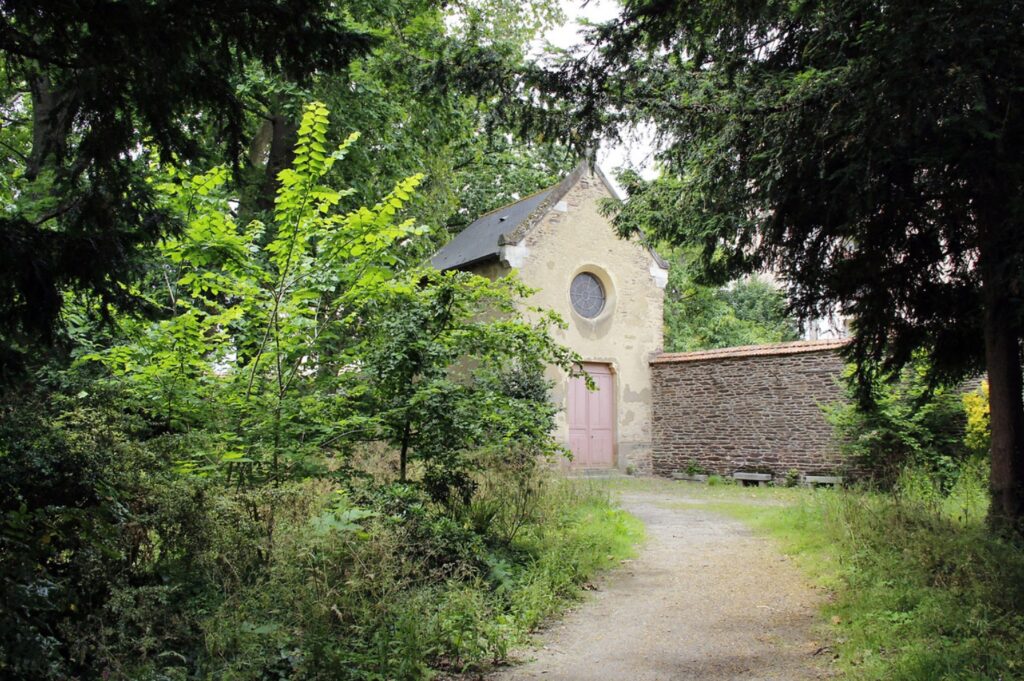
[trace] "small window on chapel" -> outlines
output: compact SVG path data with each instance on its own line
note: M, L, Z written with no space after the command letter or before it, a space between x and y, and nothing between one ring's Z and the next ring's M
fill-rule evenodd
M570 287L570 299L573 307L577 313L586 318L593 318L598 316L605 307L606 299L604 287L596 276L588 272L584 272L577 275L573 280Z

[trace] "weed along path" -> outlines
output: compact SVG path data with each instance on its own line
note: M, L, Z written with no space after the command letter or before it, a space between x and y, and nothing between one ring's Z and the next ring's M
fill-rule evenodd
M753 534L740 523L703 508L703 499L688 497L684 484L631 483L620 493L623 506L645 523L649 539L636 558L603 579L592 597L537 636L537 646L519 656L525 663L505 669L491 677L496 681L538 679L565 681L645 681L751 679L814 679L828 676L820 652L824 644L817 640L813 631L822 594L809 587L794 565L767 540Z

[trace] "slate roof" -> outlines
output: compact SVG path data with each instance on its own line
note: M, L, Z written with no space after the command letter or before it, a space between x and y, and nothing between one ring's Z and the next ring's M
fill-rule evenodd
M708 360L762 356L775 356L834 350L841 348L849 343L849 339L798 341L782 343L743 346L678 353L662 353L651 359L650 364L689 362Z
M431 265L442 271L457 268L464 268L483 261L499 258L502 245L518 243L549 209L561 200L583 175L592 169L585 160L556 185L526 197L514 203L485 214L470 224L436 253L431 260ZM617 196L615 189L596 165L592 170L605 185L612 196ZM668 264L654 250L648 247L651 254L660 267L667 270Z
M466 266L499 255L502 236L517 227L532 214L551 194L556 187L550 187L527 197L517 202L485 214L466 227L433 256L430 263L436 268L443 271L449 269Z

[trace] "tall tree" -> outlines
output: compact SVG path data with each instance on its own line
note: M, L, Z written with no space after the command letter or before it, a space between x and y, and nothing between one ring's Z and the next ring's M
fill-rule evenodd
M10 176L0 222L0 347L9 358L15 347L47 338L60 311L63 292L70 287L98 296L104 304L132 302L128 292L132 271L140 266L137 245L151 243L177 226L156 206L141 146L156 148L165 159L193 160L203 147L196 141L213 130L222 154L240 148L244 133L244 108L235 88L246 67L253 64L297 83L342 66L369 49L372 37L356 28L327 0L264 0L197 5L177 0L126 3L109 0L67 2L6 0L0 4L0 51L4 59L2 140Z
M426 172L427 180L410 210L427 224L444 224L460 205L458 191L507 136L485 134L495 100L511 87L532 39L560 15L552 0L487 3L474 0L445 4L430 0L231 2L205 7L171 0L143 3L110 2L28 3L15 0L0 3L2 70L0 82L0 162L2 166L0 238L0 369L15 365L18 353L49 339L64 296L77 291L121 307L142 303L131 287L149 263L142 247L181 227L154 203L142 147L148 147L181 165L202 158L208 163L233 163L240 217L270 219L281 170L291 165L301 107L314 97L328 102L335 112L331 143L339 143L352 132L364 133L364 147L347 163L345 179L355 191L345 205L352 208L385 192L403 177ZM515 176L515 192L532 192L540 174Z
M792 341L799 339L799 328L795 320L787 314L787 304L784 292L765 277L753 275L731 282L724 286L706 285L699 283L688 260L682 256L674 259L670 266L664 306L665 350L669 352L682 352L768 343Z
M409 210L426 224L460 227L491 207L492 196L502 203L555 182L562 171L572 169L568 152L556 144L532 145L511 138L501 116L501 103L522 71L532 41L561 16L554 0L530 0L524 3L471 0L443 5L435 0L378 0L360 5L359 20L379 39L372 50L344 69L317 77L308 87L300 87L252 68L241 91L254 114L252 142L243 159L250 175L243 197L242 213L258 214L272 206L279 168L286 164L295 138L295 122L302 105L314 97L332 108L333 134L339 141L352 132L360 132L364 144L353 150L344 170L347 183L355 190L352 205L379 195L400 179L416 172L426 176Z
M669 353L798 340L800 327L789 311L785 293L778 284L758 273L732 280L718 268L708 268L706 260L702 264L700 247L674 248L666 287L664 308L665 348ZM665 178L655 181L645 180L633 170L619 172L617 178L630 199L628 210L619 199L607 199L602 207L604 214L615 217L617 229L623 233L658 233L665 224L674 224L673 205L675 196L681 189L680 184Z
M732 0L631 0L617 19L592 30L587 45L541 84L566 99L560 110L574 114L575 134L586 138L626 121L654 123L671 191L662 191L663 220L653 225L654 236L675 242L701 244L707 269L729 275L769 266L785 276L794 308L805 316L821 315L836 307L854 320L856 337L849 351L864 386L877 372L892 374L922 348L929 355L935 381L952 380L983 368L988 371L991 403L991 516L996 525L1018 525L1024 518L1024 405L1022 401L1021 340L1024 329L1024 204L1021 200L1024 178L1024 3L999 0L917 2L864 0L737 1Z

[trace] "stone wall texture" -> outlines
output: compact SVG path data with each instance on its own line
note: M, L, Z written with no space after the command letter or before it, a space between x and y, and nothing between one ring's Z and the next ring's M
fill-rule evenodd
M780 477L792 470L811 475L848 473L833 440L832 429L821 408L844 399L839 380L844 364L838 353L843 341L807 341L765 346L754 346L702 352L662 354L651 361L653 400L652 424L653 428L652 466L654 474L666 476L685 471L692 462L706 472L730 477L734 472L765 472Z

